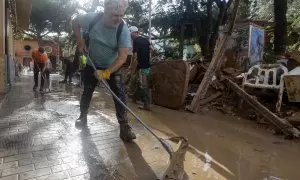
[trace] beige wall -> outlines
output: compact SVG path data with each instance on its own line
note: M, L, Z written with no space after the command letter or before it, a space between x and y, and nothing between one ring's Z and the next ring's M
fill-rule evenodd
M13 30L11 21L8 21L8 55L14 57L14 43L13 34Z
M32 50L36 49L40 46L38 46L38 42L37 41L29 40L23 40L25 41L19 40L15 40L14 43L14 49L16 57L16 58L18 61L22 61L24 57L25 58L31 58ZM32 49L29 51L24 50L24 46L27 45L31 46Z
M5 26L5 19L4 21L5 15L5 10L4 12L5 6L5 2L6 1L2 0L0 2L0 94L5 92L5 83L6 79L5 70L5 63L4 59L5 47Z
M7 70L6 71L5 45L5 0L0 0L0 94L4 94L6 90ZM14 1L10 2L12 3L16 2L17 14L15 18L16 18L17 22L17 28L20 29L27 29L28 27L29 20L31 9L32 0L18 0ZM13 30L12 25L10 20L8 20L8 25L7 29L8 35L8 45L7 43L8 50L7 48L8 54L6 55L12 59L15 57L13 34ZM14 75L14 67L11 67L11 69L10 80L13 81ZM10 67L12 64L14 63L10 63Z

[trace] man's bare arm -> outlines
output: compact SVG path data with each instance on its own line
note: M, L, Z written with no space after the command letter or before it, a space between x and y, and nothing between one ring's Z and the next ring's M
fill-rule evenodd
M87 49L84 41L82 37L81 39L80 26L78 19L77 18L73 20L72 23L72 29L75 35L76 40L77 44L78 46L79 44L79 48L81 52L87 52Z
M130 48L119 48L119 55L115 62L107 69L112 73L115 72L122 67L122 66L126 61L128 54L128 52Z
M130 66L130 70L132 74L133 72L134 74L135 70L137 63L137 53L133 53L131 58L131 62L129 68Z

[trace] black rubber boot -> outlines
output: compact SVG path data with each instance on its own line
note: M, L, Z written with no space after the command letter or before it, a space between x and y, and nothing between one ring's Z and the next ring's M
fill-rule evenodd
M149 111L151 111L150 105L144 104L144 106L139 106L139 109Z
M129 125L128 123L124 123L120 124L120 138L123 140L128 142L134 140L132 139L136 139L136 135L133 133L131 129L132 129Z
M75 125L76 127L80 127L88 125L87 124L87 115L85 114L81 114L79 118L76 120Z

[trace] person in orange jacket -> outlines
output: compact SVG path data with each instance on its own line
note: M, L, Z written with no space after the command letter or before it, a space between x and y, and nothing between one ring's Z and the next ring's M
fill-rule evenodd
M34 64L34 85L33 90L36 90L38 86L38 80L39 72L41 72L41 78L40 91L44 91L43 90L45 79L44 74L46 66L45 65L48 59L48 57L46 53L45 52L44 48L40 47L38 49L33 51L32 53L32 57Z

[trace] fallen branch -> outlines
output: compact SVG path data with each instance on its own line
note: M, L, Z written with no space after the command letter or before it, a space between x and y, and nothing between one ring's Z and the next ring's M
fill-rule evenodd
M298 120L289 120L289 121L292 125L298 127L296 126L300 126L300 121Z
M235 83L233 81L226 77L224 77L225 81L231 89L244 100L258 113L261 115L269 122L284 133L284 134L289 135L291 135L298 138L300 134L300 131L297 129L291 124L286 120L279 117L259 102L253 97L246 92L240 87Z
M201 106L205 105L218 98L223 94L220 92L218 92L212 95L207 98L204 99L200 101L199 105Z

